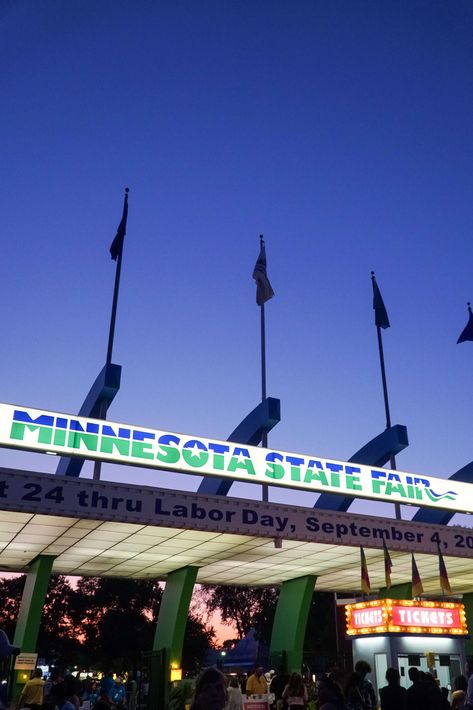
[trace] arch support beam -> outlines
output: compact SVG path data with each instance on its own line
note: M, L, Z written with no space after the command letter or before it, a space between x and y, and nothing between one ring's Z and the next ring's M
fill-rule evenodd
M168 574L159 612L153 648L154 651L169 649L171 665L177 667L181 666L183 644L188 615L189 607L199 567L189 566L174 571Z
M120 387L121 375L121 366L110 363L105 365L97 377L85 399L79 411L78 416L97 418L103 418ZM56 470L56 474L79 477L85 459L68 457L61 457Z
M280 407L280 400L272 397L268 397L254 408L242 421L230 435L227 440L232 442L257 446L262 440L263 433L267 433L281 420ZM211 477L204 477L197 492L212 495L227 495L232 483L230 479L222 479Z
M42 614L52 568L55 557L50 555L39 555L31 564L26 580L15 630L13 645L18 646L22 652L35 652Z
M390 460L391 456L397 454L408 446L408 441L407 428L403 425L394 425L384 431L379 435L370 441L350 458L349 462L373 466L378 468L382 467ZM315 503L314 508L329 510L346 512L355 499L353 496L346 496L327 493L322 493Z
M300 672L303 658L303 646L308 616L317 577L313 575L309 575L283 582L280 592L273 625L270 648L270 654L271 662L275 665L283 664L285 659L288 672Z

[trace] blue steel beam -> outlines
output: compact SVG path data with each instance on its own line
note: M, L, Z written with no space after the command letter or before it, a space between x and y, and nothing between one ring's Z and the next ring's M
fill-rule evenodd
M394 425L384 431L379 435L370 441L350 458L349 462L378 467L382 467L390 460L391 456L397 454L408 446L408 441L407 428L403 425ZM345 496L326 493L322 493L314 504L314 508L329 510L346 512L355 499L353 496Z
M230 435L227 440L232 442L253 445L257 445L261 442L263 433L268 432L279 422L281 417L280 408L280 400L276 398L267 397L248 414ZM232 481L228 479L222 479L210 477L205 477L201 483L198 490L199 493L214 495L226 495L232 485Z
M436 509L423 508L418 510L412 518L413 521L418 522L436 524L448 524L456 512ZM448 480L473 483L473 463L472 461L451 476Z
M109 363L105 365L97 377L83 403L79 411L79 416L98 418L102 418L106 413L110 405L120 388L121 374L122 367L119 365ZM80 473L85 460L80 458L61 457L56 470L56 474L60 475L73 476L78 477Z

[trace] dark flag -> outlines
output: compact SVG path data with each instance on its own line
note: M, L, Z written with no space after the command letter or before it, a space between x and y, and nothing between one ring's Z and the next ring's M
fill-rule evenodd
M371 591L371 587L370 582L368 570L367 563L363 547L360 544L360 551L361 573L361 590L363 594L369 595Z
M391 559L384 537L383 538L384 565L385 575L385 585L388 590L391 588L391 579L392 563Z
M390 324L386 308L378 286L375 277L374 272L371 272L372 283L373 287L373 308L375 311L375 325L384 329L389 328Z
M468 307L469 317L467 324L457 340L457 344L467 341L473 341L473 315L470 301L467 304Z
M255 279L257 287L256 298L257 305L261 306L274 296L274 292L269 281L267 274L267 264L265 246L264 240L262 235L260 235L260 252L253 271L253 278Z
M124 201L123 212L121 220L117 229L117 232L114 238L110 248L110 252L112 260L116 261L118 257L121 253L123 248L124 238L126 234L127 219L128 213L128 193L130 189L126 188Z
M411 555L411 568L412 590L412 596L413 598L421 596L423 593L423 586L422 582L413 553Z

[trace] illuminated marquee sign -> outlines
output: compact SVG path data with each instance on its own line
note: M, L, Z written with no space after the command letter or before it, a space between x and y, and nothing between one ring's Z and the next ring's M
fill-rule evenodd
M441 508L461 512L473 512L473 484L367 466L313 456L297 454L159 430L0 403L0 446L68 456L75 456L107 462L226 478L248 482L290 487L319 493L328 492L375 500Z
M436 602L386 599L347 605L346 610L347 635L352 636L371 634L385 634L389 633L412 634L467 635L466 618L463 604L444 602Z

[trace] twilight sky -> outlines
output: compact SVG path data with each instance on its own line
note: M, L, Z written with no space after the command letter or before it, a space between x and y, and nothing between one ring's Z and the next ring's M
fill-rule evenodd
M2 0L0 14L2 300L1 401L75 413L105 360L115 265L108 251L121 215L124 186L130 186L130 209L113 361L123 366L122 387L108 414L111 420L224 439L260 398L259 314L252 275L260 232L266 237L269 276L277 296L267 304L268 394L282 399L282 421L269 436L270 447L345 460L385 427L370 276L374 268L393 327L383 333L393 423L407 424L411 444L398 458L399 469L447 477L473 458L471 410L473 343L454 344L467 321L466 301L473 300L473 5L465 0L408 1L290 0L140 0ZM104 465L104 478L196 490L200 478ZM58 460L3 450L0 465L53 471ZM311 504L316 496L282 490L270 492L271 499ZM238 483L232 490L238 496L260 496L260 488Z

